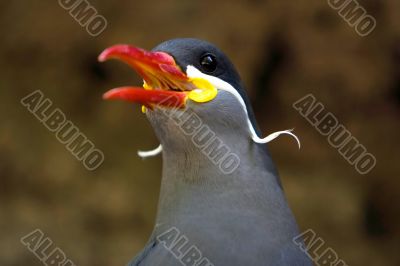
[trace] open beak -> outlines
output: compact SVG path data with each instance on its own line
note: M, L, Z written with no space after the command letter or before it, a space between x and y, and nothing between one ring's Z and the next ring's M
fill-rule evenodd
M139 103L150 108L154 105L169 107L180 108L184 107L190 91L197 89L192 82L176 63L172 56L163 52L151 52L135 47L127 45L115 45L102 52L98 58L101 63L109 59L117 59L122 61L129 65L143 78L144 82L143 87L124 87L112 89L104 94L103 98L107 100L116 99Z

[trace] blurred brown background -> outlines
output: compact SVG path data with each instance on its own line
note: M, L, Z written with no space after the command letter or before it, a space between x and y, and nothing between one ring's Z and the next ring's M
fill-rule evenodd
M159 157L143 161L135 155L138 149L152 149L158 145L151 128L137 105L102 101L101 96L107 89L118 86L140 84L138 76L126 66L116 61L99 65L95 57L105 48L115 43L128 43L150 49L164 40L179 37L196 37L215 43L228 54L239 70L246 84L261 127L264 133L295 127L304 147L299 151L291 139L282 137L269 145L281 175L288 199L302 229L312 228L349 265L400 265L399 163L400 71L400 4L399 0L359 1L377 20L377 28L369 37L361 38L328 4L326 0L290 1L271 0L203 1L170 0L156 1L117 1L95 0L89 1L108 22L108 28L99 37L92 37L55 0L51 1L1 1L0 6L0 24L3 32L0 44L0 117L0 265L42 265L40 261L20 243L20 238L38 227L78 265L112 266L126 264L144 245L152 229L157 205L162 161ZM20 104L21 98L38 89L51 99L106 156L104 164L94 172L87 171L41 123ZM361 175L304 119L291 107L294 102L308 93L313 93L377 159L377 166L369 175Z

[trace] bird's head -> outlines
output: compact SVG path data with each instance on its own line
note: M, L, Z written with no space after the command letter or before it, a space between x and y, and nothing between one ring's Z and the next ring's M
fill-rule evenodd
M144 80L143 88L135 87L125 87L113 89L103 95L105 99L118 99L142 104L156 131L163 131L164 136L169 134L165 131L175 127L173 121L166 122L172 117L165 117L167 113L179 116L186 112L186 116L194 113L200 118L202 123L215 129L213 125L219 124L218 131L233 131L240 128L247 127L246 123L248 110L247 97L241 85L241 80L235 68L226 55L212 44L204 41L193 39L176 39L162 43L151 51L146 51L142 49L127 45L116 45L105 50L99 57L100 62L113 58L121 60L131 66ZM185 133L179 130L174 133L174 139Z
M246 141L258 139L254 126L254 119L247 95L241 84L240 76L227 56L215 46L207 42L195 39L175 39L163 43L152 50L148 51L128 45L116 45L105 50L98 58L102 62L111 59L118 59L130 65L144 80L143 87L125 87L113 89L103 95L105 99L116 99L139 103L143 105L143 110L147 115L162 144L167 143L172 146L184 146L189 145L194 133L190 134L183 129L190 127L199 129L203 126L208 127L213 134L218 135L226 140L232 139L233 144L238 137L244 137Z

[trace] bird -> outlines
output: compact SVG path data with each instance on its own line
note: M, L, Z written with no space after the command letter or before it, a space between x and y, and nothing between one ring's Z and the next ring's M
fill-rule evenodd
M121 100L140 104L161 145L154 150L138 153L143 157L150 157L161 153L163 162L160 194L154 229L145 247L129 262L128 266L173 266L177 265L218 266L249 266L312 265L309 256L294 243L293 239L300 235L298 226L288 203L276 168L266 143L283 134L288 134L298 139L290 130L281 131L262 138L248 97L240 75L227 55L214 45L206 41L190 38L179 38L163 42L150 51L130 45L121 44L112 46L104 50L99 57L100 62L115 58L131 66L143 79L143 86L129 86L112 89L104 94L103 98L109 100Z

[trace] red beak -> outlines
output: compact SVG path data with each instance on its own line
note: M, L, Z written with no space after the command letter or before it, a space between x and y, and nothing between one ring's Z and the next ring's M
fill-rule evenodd
M109 48L102 52L98 58L101 63L109 59L118 59L130 65L134 70L140 74L146 83L146 89L135 87L122 87L111 90L104 94L103 98L107 100L112 99L116 99L139 103L151 108L154 105L184 108L187 97L187 91L193 90L193 86L187 76L176 63L172 56L163 52L150 52L142 49L127 45L117 45Z

